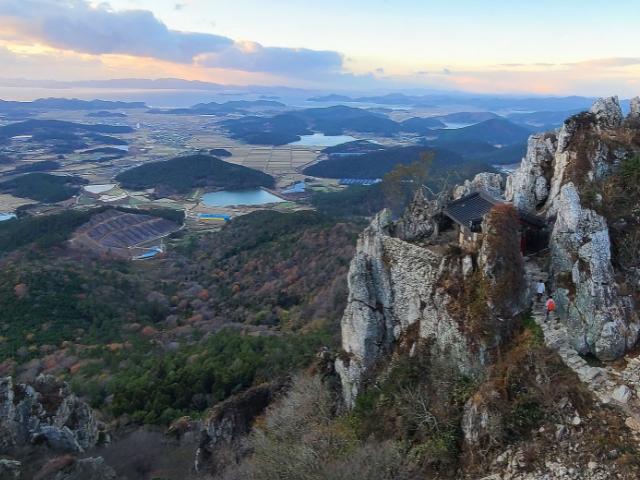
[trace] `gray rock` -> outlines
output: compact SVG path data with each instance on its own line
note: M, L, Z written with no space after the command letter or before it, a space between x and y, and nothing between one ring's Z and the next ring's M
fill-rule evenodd
M607 224L605 219L592 210L583 208L576 188L571 182L562 187L558 200L557 219L550 239L551 259L551 269L556 278L563 278L571 283L575 292L573 300L569 302L566 323L574 347L582 354L592 353L602 360L612 360L618 358L637 341L640 325L631 305L631 298L619 296L611 260L611 248Z
M22 466L21 462L13 460L5 459L0 459L0 480L19 480L21 477L21 472Z
M545 202L549 194L549 184L552 172L552 167L557 146L557 135L548 133L532 135L528 141L527 154L523 159L519 168L511 175L507 179L505 194L505 198L510 201L519 209L527 211L532 211Z
M97 421L94 413L88 405L70 393L67 384L47 375L39 375L32 385L24 384L14 385L11 377L0 378L0 442L3 446L24 445L34 442L45 442L56 450L67 452L82 452L96 445L99 436Z
M630 104L630 111L629 118L632 119L636 120L640 119L640 96L631 99Z
M501 174L486 172L480 172L471 180L465 180L464 184L454 188L453 194L453 198L457 199L476 191L484 191L497 198L501 198L503 194L505 180Z
M589 111L595 115L597 123L600 128L609 129L617 128L621 126L624 118L617 95L612 97L600 98L593 105Z
M82 453L83 449L78 442L73 432L67 426L60 428L49 425L44 425L39 428L37 432L32 435L32 443L39 443L46 442L48 446L57 451L68 453Z
M624 385L620 385L613 391L612 396L613 399L618 402L624 404L628 403L632 395L632 392L628 386Z

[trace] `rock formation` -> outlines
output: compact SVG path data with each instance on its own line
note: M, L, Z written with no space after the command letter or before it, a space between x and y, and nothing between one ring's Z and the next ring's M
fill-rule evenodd
M484 191L499 199L502 195L504 190L504 181L503 176L497 173L481 172L475 176L472 180L465 180L464 184L455 187L453 191L453 198L457 199L475 191Z
M630 113L628 118L633 120L637 120L640 119L640 95L639 97L635 97L631 99L630 104Z
M558 132L532 136L529 140L528 151L519 168L507 180L506 199L513 202L519 209L546 216L551 224L555 222L550 241L552 283L558 293L558 300L576 349L583 354L593 354L604 361L618 358L637 341L640 327L630 296L620 294L611 260L611 242L606 218L594 210L599 198L593 187L616 171L622 161L640 151L640 147L631 127L627 127L617 97L611 97L596 101L590 111L570 117ZM630 119L638 112L639 100L633 99Z
M624 118L619 102L618 97L614 96L615 97L600 98L594 103L590 111L595 117L598 125L604 129L612 129L620 127Z
M491 302L491 294L495 283L485 276L495 268L484 263L495 255L478 255L478 253L462 255L456 252L449 253L444 245L418 245L392 235L398 230L387 210L377 215L360 236L348 276L349 293L348 302L342 321L342 353L336 361L336 370L341 377L345 402L352 406L363 385L380 361L403 342L410 350L417 341L429 345L432 354L454 366L459 372L473 376L483 369L489 358L489 350L499 343L504 328L508 328L510 322L498 322L497 316L500 309ZM487 280L486 312L481 315L482 319L469 318L460 302L463 290L472 288ZM512 313L524 309L524 282L516 282L511 288ZM486 338L474 331L474 322L482 322L482 330L493 332ZM506 246L519 257L519 239ZM522 268L512 262L507 266L518 275L523 275ZM410 224L411 207L401 221ZM472 271L478 272L478 277L471 279Z
M549 194L549 182L552 171L555 153L557 149L557 136L551 133L533 135L529 138L527 153L519 169L507 178L505 193L506 199L512 202L519 209L533 211L546 201Z
M50 375L40 375L33 384L14 384L11 377L0 378L0 446L5 449L15 446L45 443L53 450L72 453L80 453L95 446L98 440L98 421L90 407L70 392L66 383L60 382Z
M257 385L216 405L208 414L200 433L200 439L195 461L195 470L201 472L206 471L213 472L223 468L226 459L223 459L228 450L234 450L236 459L241 456L241 448L235 443L250 431L256 417L262 414L272 402L278 393L283 390L284 384L276 383Z
M567 313L566 324L575 349L582 354L592 353L602 360L613 360L621 356L637 342L640 325L634 315L631 297L619 295L611 261L611 247L607 222L601 215L581 205L580 197L574 184L569 182L563 186L558 201L558 212L551 239L551 263L556 277L565 281L558 280L556 287L560 303L564 305Z

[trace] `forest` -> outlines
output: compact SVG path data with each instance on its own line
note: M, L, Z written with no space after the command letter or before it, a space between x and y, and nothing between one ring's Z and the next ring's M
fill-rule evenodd
M147 163L120 173L116 178L123 187L139 190L150 188L159 188L176 193L189 193L192 189L201 187L220 188L234 190L261 187L273 187L274 179L270 175L242 166L229 163L212 156L202 154L177 157L166 161Z

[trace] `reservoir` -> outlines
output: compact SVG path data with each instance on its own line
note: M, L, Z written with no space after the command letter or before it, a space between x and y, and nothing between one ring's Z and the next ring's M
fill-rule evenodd
M203 195L201 199L203 204L207 206L217 207L238 206L250 206L284 202L284 200L262 189L252 189L250 190L226 191L209 192Z
M341 135L327 136L320 133L316 133L311 135L303 135L299 141L290 143L287 145L296 146L325 147L333 146L357 140L356 138L348 135Z

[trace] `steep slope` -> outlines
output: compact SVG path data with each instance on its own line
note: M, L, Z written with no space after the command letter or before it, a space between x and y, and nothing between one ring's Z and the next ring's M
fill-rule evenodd
M635 231L637 220L633 218L633 208L625 202L634 191L630 185L621 188L620 182L624 183L624 171L634 172L634 159L640 152L640 130L637 124L638 99L634 99L632 112L628 119L624 119L617 97L596 101L590 111L570 117L558 132L533 135L529 140L528 151L519 169L508 178L506 196L520 209L541 214L554 222L550 243L552 285L556 292L561 314L565 321L574 347L582 354L592 354L603 360L614 360L633 347L638 339L640 326L634 304L637 291L622 284L632 285L637 260L629 260L625 268L620 268L620 237L629 240L627 233ZM622 215L626 209L630 212L626 218ZM612 232L610 224L617 226Z

